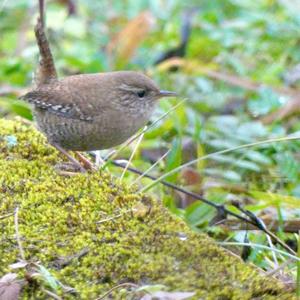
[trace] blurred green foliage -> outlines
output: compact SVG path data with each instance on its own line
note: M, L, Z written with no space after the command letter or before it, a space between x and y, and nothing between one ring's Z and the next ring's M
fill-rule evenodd
M284 78L300 61L299 43L300 23L300 1L261 0L189 1L188 5L183 1L164 0L85 1L77 0L75 15L68 15L67 1L49 1L47 8L47 27L58 71L61 76L80 73L99 72L121 68L146 71L165 89L174 90L188 100L147 132L132 163L137 168L147 170L154 162L144 150L171 149L167 159L150 172L158 176L179 166L189 160L225 149L300 132L299 118L294 117L265 124L260 119L284 106L289 100L289 96L278 93L276 89L286 85ZM199 178L188 185L190 178L182 172L169 176L169 181L187 185L191 189L218 203L230 203L231 199L237 200L259 216L268 215L275 219L286 220L299 217L300 177L300 144L297 140L286 142L262 144L255 147L244 148L224 154L212 155L194 165L193 171ZM26 104L17 101L17 97L26 87L30 86L37 63L37 50L32 29L37 16L36 1L5 1L0 10L0 112L2 116L20 115L31 120L31 114ZM153 189L170 209L185 219L196 230L208 230L217 233L218 229L207 226L215 212L212 208L200 203L192 203L184 211L175 205L182 202L182 195L171 194L158 185ZM198 11L191 21L192 29L183 66L174 73L153 64L159 54L179 44L182 13L189 7L197 7ZM122 40L122 31L138 15L147 10L151 14L151 21L144 20L147 28L137 42L134 30L128 31L132 55L121 61L116 53L108 51L109 46L117 50ZM211 70L224 74L231 74L243 82L254 81L260 83L262 87L255 89L245 89L225 82L208 75L207 70ZM172 98L169 102L162 102L153 117L154 121L179 101ZM269 268L257 249L250 257L256 264ZM267 238L249 233L252 242L265 243ZM231 238L242 241L240 233L230 232L226 234ZM128 147L118 155L129 158L132 148ZM136 176L127 172L124 180L132 182ZM140 187L149 184L149 179L139 180ZM2 92L7 86L14 91L8 93ZM110 167L117 176L122 171ZM288 239L288 234L281 234L282 239ZM292 86L300 86L297 81Z

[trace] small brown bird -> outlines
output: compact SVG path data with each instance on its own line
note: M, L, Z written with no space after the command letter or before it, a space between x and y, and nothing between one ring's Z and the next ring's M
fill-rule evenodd
M106 149L121 144L147 123L158 99L162 97L175 96L173 92L159 90L155 83L147 76L137 72L129 71L110 72L106 73L76 75L58 79L53 58L44 29L44 0L39 0L40 17L35 27L35 33L40 55L40 61L36 79L36 88L20 98L32 104L35 117L39 128L47 137L50 143L61 150L88 151Z
M87 151L106 149L121 144L147 123L159 97L174 96L173 92L159 90L155 83L149 78L141 73L130 71L121 71L96 74L87 74L71 76L58 80L53 80L46 84L41 85L21 98L33 105L35 118L40 129L47 137L50 143L60 146L66 150Z

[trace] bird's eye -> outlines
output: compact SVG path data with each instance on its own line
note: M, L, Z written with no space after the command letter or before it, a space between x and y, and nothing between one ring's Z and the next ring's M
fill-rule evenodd
M145 90L138 90L140 91L136 91L138 92L136 93L139 98L143 98L145 96L146 92Z

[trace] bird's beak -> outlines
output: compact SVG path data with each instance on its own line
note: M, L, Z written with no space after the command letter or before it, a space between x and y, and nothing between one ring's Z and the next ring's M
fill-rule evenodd
M175 92L164 90L160 90L158 95L160 98L163 97L173 97L177 96L177 93Z

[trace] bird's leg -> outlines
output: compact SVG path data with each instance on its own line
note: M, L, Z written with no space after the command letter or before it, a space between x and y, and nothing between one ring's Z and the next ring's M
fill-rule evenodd
M76 156L77 155L79 161L84 165L85 169L90 170L94 170L95 172L96 168L95 165L88 159L82 154L80 152L76 151L75 152Z
M71 163L83 173L86 172L86 169L73 157L64 149L60 146L56 144L52 144L56 149L68 158Z

